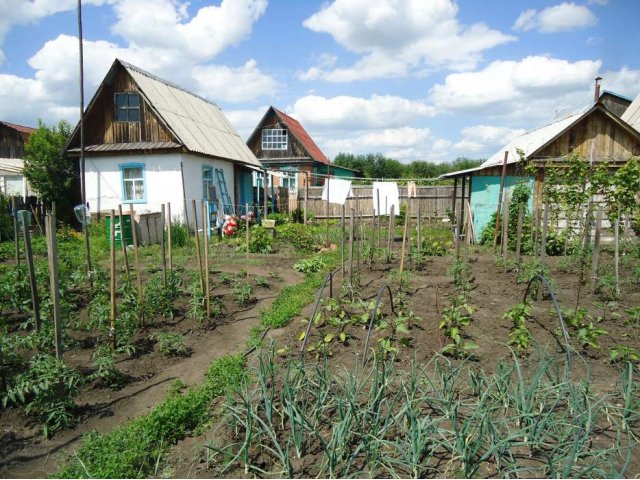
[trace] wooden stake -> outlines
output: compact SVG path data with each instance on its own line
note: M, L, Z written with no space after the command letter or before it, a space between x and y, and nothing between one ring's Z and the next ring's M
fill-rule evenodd
M245 210L246 242L246 254L247 266L248 264L249 255L250 249L250 245L249 224L249 214L248 216L249 209L249 205L247 202L245 206ZM248 276L248 271L247 274Z
M520 203L518 210L517 230L516 247L516 261L518 265L520 265L521 257L521 248L523 219L524 211L524 205Z
M350 221L349 244L349 272L350 278L349 283L350 287L353 283L353 262L354 244L353 246L354 240L354 210L355 209L351 208L350 213Z
M173 260L172 237L172 224L171 203L167 201L166 207L167 205L167 232L169 259L169 270L172 271L173 269Z
M540 256L543 260L546 256L546 247L548 227L549 211L549 204L545 203L543 207L544 207L543 218L542 233L540 251Z
M131 219L132 231L132 235L134 254L134 267L136 274L136 281L138 297L138 306L141 306L143 301L143 293L141 275L139 259L138 244L137 231L135 222L134 217L134 212L133 205L129 203L129 214ZM141 308L140 311L140 315L139 322L140 326L144 326L144 314Z
M620 222L620 206L618 209L618 214L615 223L614 233L615 243L615 275L616 291L618 292L620 291L619 286L619 244Z
M308 212L307 208L309 188L309 176L308 172L305 172L305 183L304 204L304 225L307 225L307 220Z
M129 278L129 270L130 270L127 252L126 248L125 235L125 229L123 219L122 205L120 203L118 206L119 218L120 228L121 240L121 244L125 266L125 271L128 280Z
M346 229L345 214L345 206L343 203L341 211L341 268L342 274L344 277L345 259L345 233Z
M380 195L380 191L376 189L377 203L377 226L378 248L380 247L380 226L381 222ZM376 226L376 223L374 223L374 226ZM373 244L372 247L373 249Z
M53 305L54 328L55 342L55 352L57 360L62 360L63 356L63 349L61 323L60 300L58 277L58 258L56 228L56 217L55 202L53 202L50 214L46 217L47 227L48 264L49 268L50 284L51 297Z
M598 284L599 262L600 249L601 231L601 226L603 214L603 207L599 206L597 210L596 219L595 234L593 251L592 272L592 276L593 284L592 286L594 294L596 292Z
M500 224L500 207L502 203L503 193L506 174L507 169L508 151L505 151L504 154L503 165L500 184L498 202L498 207L496 217L496 224L494 234L493 248L495 248L497 244L497 240Z
M30 284L31 296L35 325L35 330L40 333L41 330L41 322L39 301L37 289L36 277L32 252L30 234L29 229L27 225L25 212L23 211L21 215L23 233L25 248L25 255L28 267Z
M508 255L508 231L510 211L510 204L508 196L504 199L504 206L503 229L503 233L501 241L502 241L502 255L505 262L505 273L506 271L506 262Z
M115 210L112 209L110 216L110 327L109 336L111 339L113 351L116 349L116 334L115 330L116 314L116 270L115 247Z
M203 230L207 229L203 234L204 250L205 288L205 300L207 321L209 321L211 317L210 289L209 287L210 283L209 262L209 231L206 225L205 219L207 214L207 201L202 201L203 226ZM246 228L248 233L248 215L246 215ZM248 203L247 205L247 214L248 212Z
M162 228L160 237L161 249L161 261L162 273L163 285L166 289L167 285L167 267L166 254L165 239L166 219L165 204L161 204L161 222Z
M200 286L203 295L205 294L204 285L203 271L202 262L200 242L200 239L198 231L197 212L196 203L196 199L192 199L192 204L194 219L194 231L196 243L196 249L198 266Z
M14 238L15 256L16 262L18 269L18 275L20 271L20 256L19 237L19 233L17 217L17 210L15 204L15 198L12 198L11 202L12 206L11 208L12 212L12 216L14 233Z
M402 249L400 263L400 284L402 281L402 276L404 264L405 250L407 232L408 222L408 207L407 209L407 213L405 216L405 220L403 233L402 244Z
M390 251L391 249L391 244L394 228L393 221L394 205L391 205L390 213L388 221L388 225L387 244L387 250Z
M90 249L90 244L88 228L88 223L86 213L86 206L83 210L83 221L82 228L84 240L86 260L87 264L87 276L90 289L91 291L93 288L93 277L91 256ZM37 216L34 217L37 219Z
M418 252L421 256L422 250L422 229L421 206L421 202L419 198L417 201L417 241L418 245L417 246Z
M326 213L326 247L329 247L330 243L329 242L329 213L330 187L330 183L329 179L330 175L330 168L328 163L327 165L327 173L326 184L327 190Z

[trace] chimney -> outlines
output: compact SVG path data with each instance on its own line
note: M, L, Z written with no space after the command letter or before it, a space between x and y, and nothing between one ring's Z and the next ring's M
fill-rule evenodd
M600 82L602 79L602 77L599 77L599 76L595 78L595 82L594 99L594 103L596 103L599 101L600 93Z

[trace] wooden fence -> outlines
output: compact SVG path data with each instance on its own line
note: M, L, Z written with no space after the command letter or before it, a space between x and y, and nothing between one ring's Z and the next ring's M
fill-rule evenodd
M447 211L452 209L453 186L416 186L416 197L407 198L407 186L399 186L400 204L409 203L411 216L416 217L418 209L418 203L422 217L443 218L447 217ZM304 209L306 194L307 213L318 219L327 218L327 202L321 199L323 187L309 187L306 193L304 188L299 190L297 202L300 209ZM360 211L363 217L372 217L374 212L373 203L372 186L354 186L352 188L352 194L347 200L345 204L347 215L351 208ZM337 204L329 204L329 218L341 218L342 206ZM381 210L385 210L384 201L381 198ZM460 199L458 197L456 210L460 209Z

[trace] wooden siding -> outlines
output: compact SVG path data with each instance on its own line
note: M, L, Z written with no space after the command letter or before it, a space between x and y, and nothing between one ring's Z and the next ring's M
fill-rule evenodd
M631 101L627 100L611 94L606 92L600 97L600 102L611 112L620 117L625 112L629 105L630 105Z
M295 159L311 158L302 146L291 133L285 124L280 121L275 112L270 111L262 123L258 127L257 133L254 139L247 145L258 159L272 160L281 159ZM262 150L262 129L282 128L287 130L288 135L287 150Z
M3 125L0 125L0 158L24 158L24 135L12 128L7 127Z
M600 111L597 111L563 133L549 145L535 153L535 158L557 158L575 152L587 161L593 151L593 161L626 161L632 156L640 154L640 145L635 138Z
M156 142L176 141L172 135L164 126L141 96L140 122L115 122L115 93L132 92L137 92L137 88L131 77L124 68L119 67L110 83L105 83L94 103L89 110L85 118L85 145L92 145L117 143ZM79 137L77 134L69 148L79 147Z

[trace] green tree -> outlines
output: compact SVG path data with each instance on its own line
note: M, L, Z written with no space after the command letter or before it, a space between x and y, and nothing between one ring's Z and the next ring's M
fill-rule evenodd
M71 133L71 126L65 121L61 121L56 125L48 127L39 119L39 126L30 136L25 148L25 159L24 174L33 188L37 191L40 198L48 205L55 201L59 218L65 220L72 219L72 206L80 201L77 187L78 177L78 165L76 160L64 155L64 148Z

